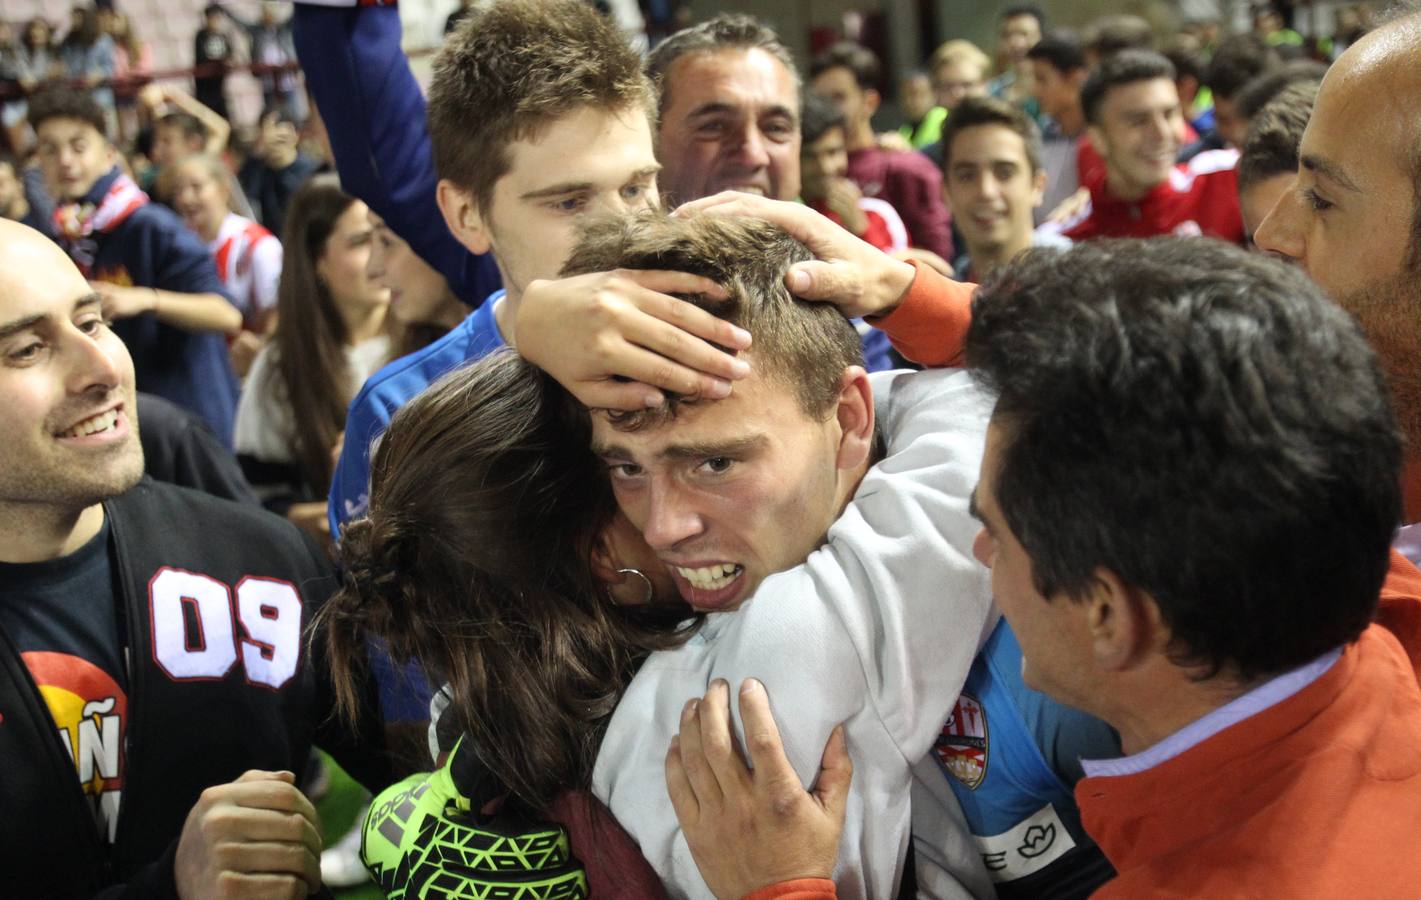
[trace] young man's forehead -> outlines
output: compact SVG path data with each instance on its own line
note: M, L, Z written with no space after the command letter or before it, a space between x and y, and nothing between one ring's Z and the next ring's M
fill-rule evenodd
M1004 162L1023 164L1027 162L1026 143L1019 134L1005 125L996 123L985 123L964 129L954 136L947 156L953 166L963 162L977 165ZM976 151L969 155L968 150Z
M544 125L535 132L511 142L503 149L509 164L506 172L498 181L517 181L519 194L565 182L600 182L628 178L645 169L658 169L649 115L641 109L607 110L582 107ZM549 156L557 158L557 167L548 166Z

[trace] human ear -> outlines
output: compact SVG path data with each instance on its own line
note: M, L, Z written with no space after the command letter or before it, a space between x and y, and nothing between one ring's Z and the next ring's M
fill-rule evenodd
M880 107L882 100L880 93L876 90L871 88L865 89L863 94L864 100L864 109L866 114L871 117Z
M1162 623L1157 604L1145 591L1124 581L1113 571L1100 566L1093 574L1091 586L1083 602L1092 653L1099 668L1105 671L1121 671L1132 668L1148 657L1153 649L1160 644Z
M874 409L871 389L866 372L862 367L852 366L844 370L835 414L839 428L839 442L835 465L841 470L853 469L869 461L873 450L874 440Z
M605 537L599 535L593 546L589 562L593 576L599 583L608 584L615 583L618 579L617 570L618 566L614 562Z
M477 255L491 250L491 242L486 224L472 193L447 179L440 179L436 193L437 204L449 230L462 245Z
M1032 176L1032 208L1036 209L1043 203L1045 190L1047 185L1047 172L1043 169L1038 169Z

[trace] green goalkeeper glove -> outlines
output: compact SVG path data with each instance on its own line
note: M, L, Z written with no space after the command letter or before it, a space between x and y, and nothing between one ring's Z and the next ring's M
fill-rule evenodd
M580 900L589 896L585 871L572 854L566 832L557 824L536 822L512 810L516 804L506 803L493 815L479 815L487 800L502 793L489 791L492 780L459 739L442 768L430 773L418 773L384 790L373 801L363 826L361 859L387 897L398 900Z

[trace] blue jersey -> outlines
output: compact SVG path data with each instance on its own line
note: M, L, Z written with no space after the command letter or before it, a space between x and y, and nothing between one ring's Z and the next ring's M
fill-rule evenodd
M338 538L343 523L364 514L369 503L370 458L373 442L386 428L398 409L440 377L463 363L477 359L505 345L494 318L494 306L504 293L500 290L443 337L422 349L391 362L370 377L351 403L347 413L344 444L334 475L328 505L331 534Z
M1056 702L1025 685L1021 676L1022 652L1013 632L1003 619L974 661L961 696L935 745L934 755L960 806L1001 899L1086 897L1115 873L1082 827L1072 788L1083 775L1079 759L1119 757L1119 737L1106 723Z

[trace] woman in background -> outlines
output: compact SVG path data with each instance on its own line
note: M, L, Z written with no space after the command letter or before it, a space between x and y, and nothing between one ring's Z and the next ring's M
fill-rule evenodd
M366 205L340 190L332 180L317 177L293 196L282 241L285 257L278 290L276 327L252 365L239 403L235 429L235 448L249 480L270 509L281 512L312 533L327 540L326 497L348 403L366 378L388 360L390 344L385 325L390 292L367 276L373 234Z
M390 290L389 315L399 327L392 337L394 344L391 358L396 359L421 349L446 334L469 314L470 309L456 298L444 277L426 262L373 211L368 214L375 233L369 266L369 276Z

